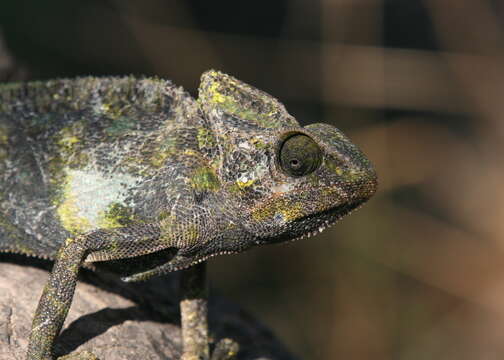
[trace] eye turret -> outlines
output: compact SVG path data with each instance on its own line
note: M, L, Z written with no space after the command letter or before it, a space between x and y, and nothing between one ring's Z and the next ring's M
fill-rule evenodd
M284 141L280 148L279 154L281 168L289 175L295 177L299 177L307 175L315 171L322 164L322 151L318 145L309 136L302 134L295 134Z

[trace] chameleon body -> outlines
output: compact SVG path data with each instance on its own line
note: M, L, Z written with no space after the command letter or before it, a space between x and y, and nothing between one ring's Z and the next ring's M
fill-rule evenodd
M58 335L71 303L79 267L86 263L106 262L119 266L126 281L135 281L196 265L215 255L241 252L254 246L293 240L319 232L365 202L376 191L377 179L373 167L359 149L336 128L325 124L314 124L302 127L275 98L226 74L211 70L202 75L198 99L194 99L181 88L161 79L111 78L86 78L0 85L0 251L18 253L56 260L34 318L27 360L51 359L53 342Z

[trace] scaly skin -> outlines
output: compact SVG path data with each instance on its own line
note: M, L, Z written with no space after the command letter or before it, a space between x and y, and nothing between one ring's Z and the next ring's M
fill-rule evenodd
M302 128L276 99L230 76L212 70L203 74L197 101L166 80L125 78L85 78L0 86L0 251L19 253L56 260L35 314L27 360L52 359L52 349L71 304L79 268L86 262L106 262L120 267L125 281L136 281L196 265L215 255L241 252L253 246L293 240L320 232L373 196L377 185L376 174L368 159L339 130L327 124L313 124ZM186 270L182 316L184 359L208 358L206 304L201 265L194 270ZM237 350L237 345L227 339L218 344L213 359L231 359ZM82 353L73 358L93 358L90 353Z

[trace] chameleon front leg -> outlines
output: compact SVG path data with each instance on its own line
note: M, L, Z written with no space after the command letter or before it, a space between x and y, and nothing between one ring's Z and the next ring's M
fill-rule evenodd
M53 344L61 329L71 305L77 280L78 271L80 266L87 254L87 250L84 242L73 240L69 240L59 251L49 279L44 289L33 320L26 360L51 360ZM82 359L86 358L91 359L93 358L84 353Z
M83 262L90 256L104 260L115 260L135 256L139 256L149 253L153 246L159 246L163 245L159 237L159 227L155 224L140 224L135 226L105 230L98 230L73 238L67 239L58 252L47 284L44 289L35 314L32 326L26 360L53 360L52 352L54 343L60 331L71 305L75 289L79 269ZM85 351L77 354L71 354L61 357L60 360L93 360L98 358Z
M208 309L208 288L206 278L206 262L203 262L190 268L183 270L181 281L181 300L180 304L183 351L182 360L209 360L209 342L207 317ZM230 360L234 359L238 351L238 344L230 339L222 339L216 346L210 360Z

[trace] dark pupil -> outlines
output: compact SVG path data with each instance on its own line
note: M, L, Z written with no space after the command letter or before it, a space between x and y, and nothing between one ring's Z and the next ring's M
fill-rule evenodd
M322 161L322 152L319 146L309 137L303 134L300 134L289 137L282 145L280 151L280 162L283 170L291 176L303 176L311 173L319 167Z

